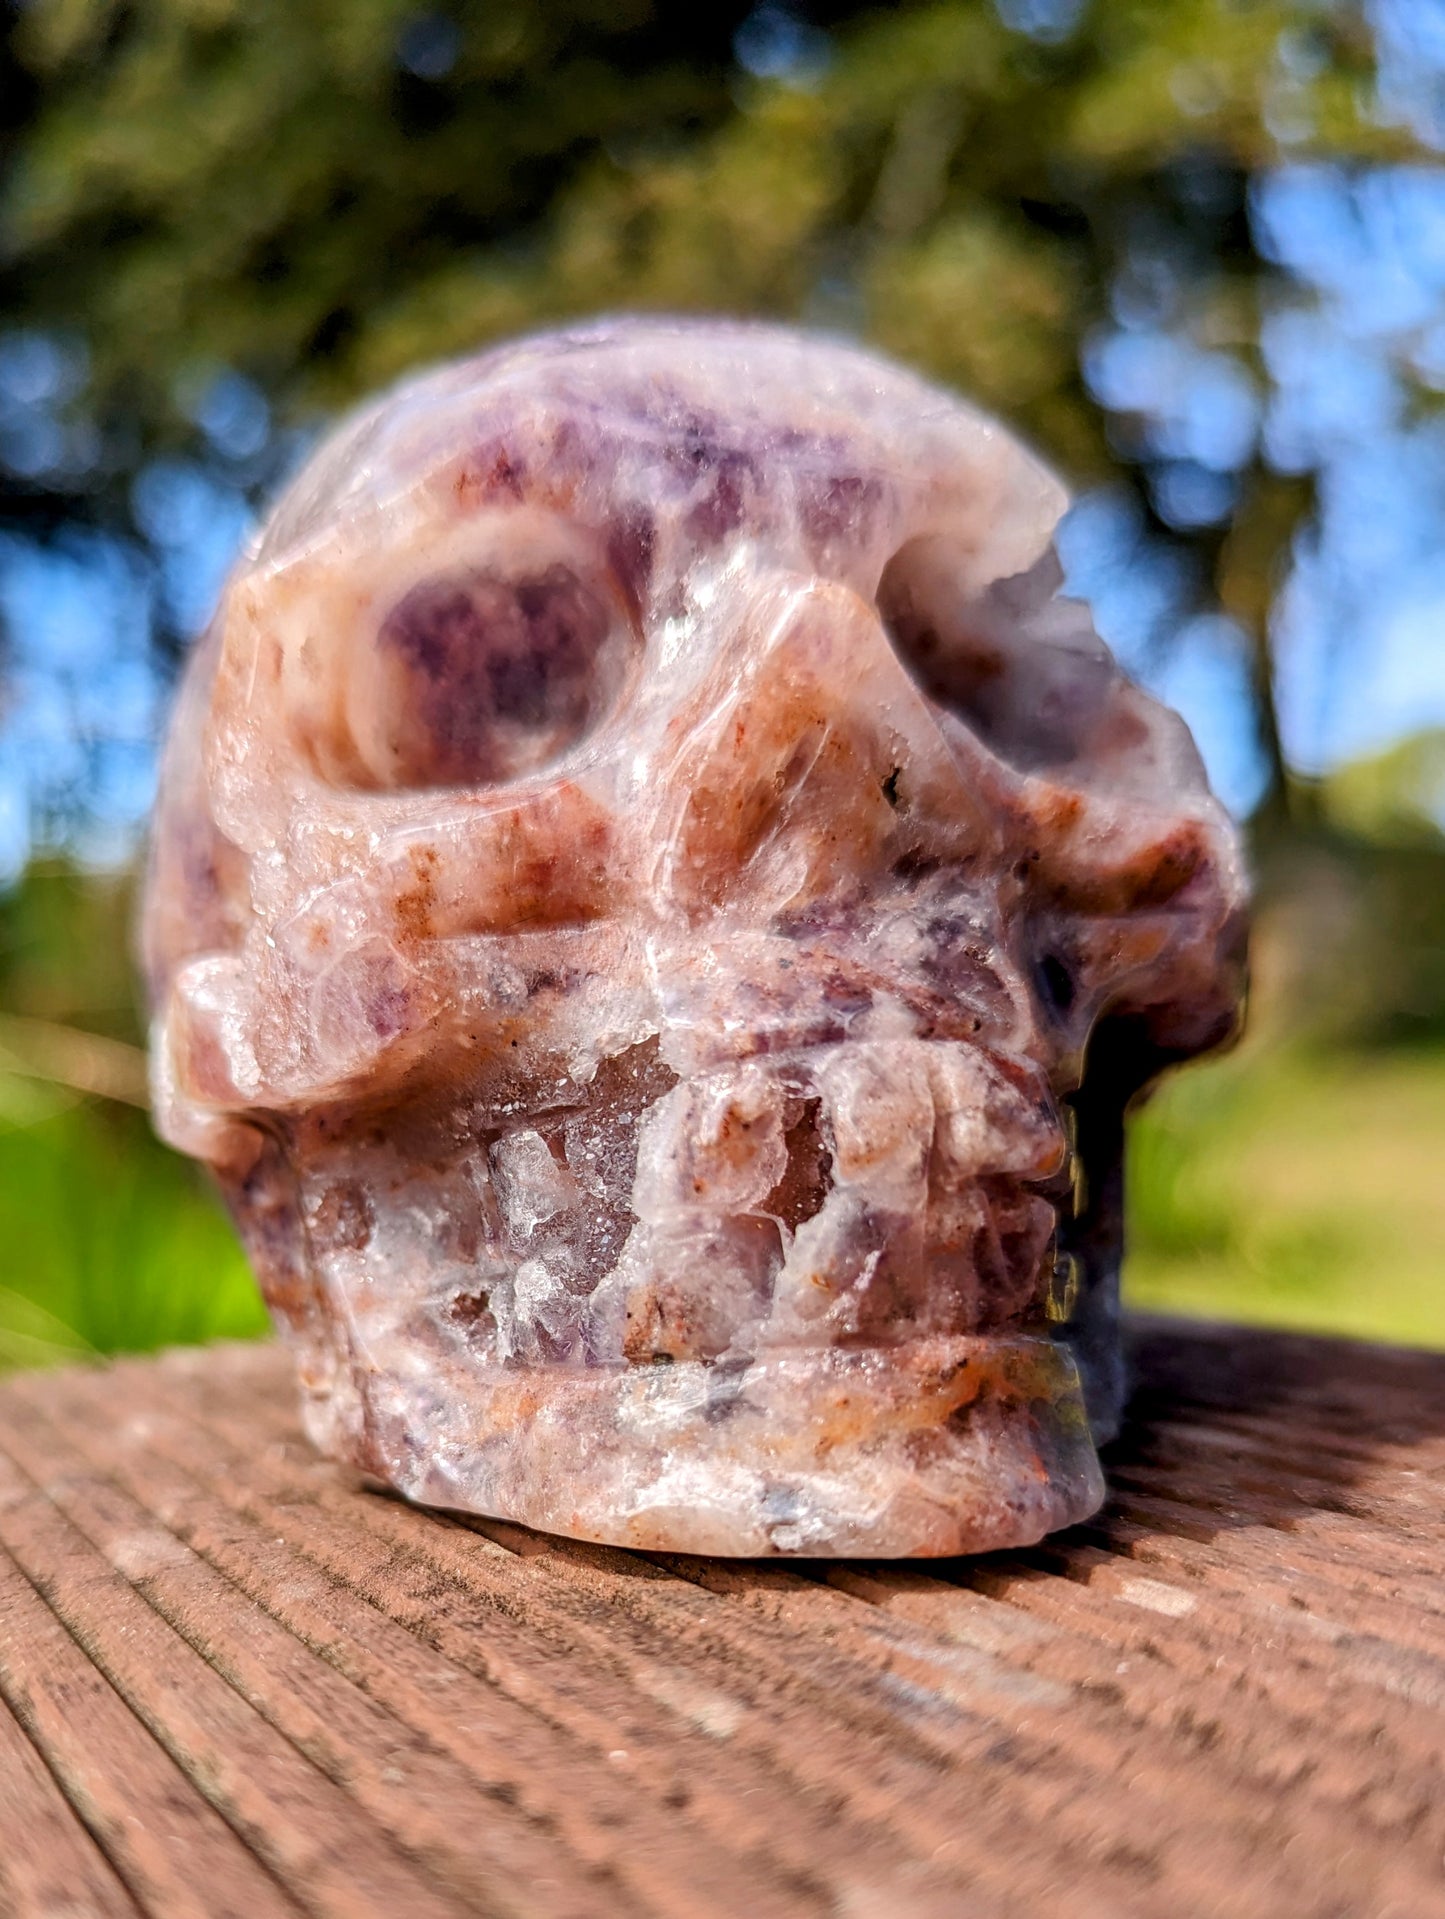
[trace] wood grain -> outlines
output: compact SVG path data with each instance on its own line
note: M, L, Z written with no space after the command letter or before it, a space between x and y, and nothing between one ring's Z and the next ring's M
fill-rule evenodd
M228 1347L3 1381L0 1407L0 1915L498 1915L500 1919L837 1915L839 1919L1128 1919L1445 1919L1445 1357L1157 1322L1137 1329L1139 1386L1101 1519L1025 1553L910 1565L738 1563L628 1554L405 1507L314 1456L298 1434L284 1356L274 1347Z

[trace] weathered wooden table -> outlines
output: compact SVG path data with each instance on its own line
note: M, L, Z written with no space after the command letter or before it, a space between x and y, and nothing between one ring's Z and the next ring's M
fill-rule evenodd
M911 1566L710 1562L637 1557L406 1509L314 1458L297 1434L282 1356L271 1348L228 1348L5 1382L0 1408L0 1913L27 1915L458 1915L839 1915L841 1919L1166 1915L1425 1919L1445 1912L1445 1357L1158 1324L1140 1330L1140 1387L1103 1518L1029 1553Z

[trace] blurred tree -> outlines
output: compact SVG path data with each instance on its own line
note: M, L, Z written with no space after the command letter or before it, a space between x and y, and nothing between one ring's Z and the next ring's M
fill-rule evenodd
M1328 819L1348 834L1379 843L1423 844L1445 849L1445 727L1412 733L1384 750L1341 767L1325 784L1323 796Z
M645 0L513 0L430 11L409 0L152 0L140 7L113 0L2 0L0 52L0 308L14 328L0 357L0 527L47 533L89 524L123 536L161 568L168 471L148 485L147 463L181 453L253 496L288 456L286 437L267 434L271 401L291 416L348 398L364 375L365 342L384 312L469 266L483 277L535 248L546 213L579 171L611 145L686 143L732 112L733 42L747 6L682 11ZM484 301L468 343L488 330ZM459 337L455 315L437 332Z
M1311 470L1275 471L1258 428L1268 380L1260 329L1291 292L1251 212L1259 179L1288 160L1399 161L1423 149L1377 109L1375 44L1365 12L1344 0L945 0L941 5L671 8L656 0L458 0L429 11L404 0L12 0L0 60L0 133L10 165L0 202L0 296L31 356L29 415L0 432L0 528L97 522L155 548L155 462L180 452L244 493L267 485L288 444L268 423L300 421L417 362L569 314L622 305L762 311L855 328L1018 421L1077 479L1124 483L1152 564L1169 577L1168 616L1221 606L1245 634L1270 814L1287 810L1292 790L1277 712L1272 615L1278 578L1314 502Z

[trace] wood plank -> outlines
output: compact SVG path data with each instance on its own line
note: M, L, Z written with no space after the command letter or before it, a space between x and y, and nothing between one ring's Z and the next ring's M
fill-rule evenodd
M1168 1870L1150 1896L1164 1897L1174 1881L1187 1893L1193 1872L1207 1868L1226 1883L1272 1873L1293 1898L1301 1872L1280 1866L1277 1828L1269 1790L1277 1754L1269 1743L1260 1769L1232 1778L1220 1767L1201 1773L1171 1729L1178 1707L1177 1681L1168 1671L1147 1693L1148 1669L1136 1686L1133 1714L1109 1713L1096 1731L1092 1712L1074 1708L1062 1722L1066 1737L1024 1745L1017 1726L1003 1763L993 1747L988 1788L993 1798L1003 1774L1007 1816L1028 1817L1032 1843L1047 1861L1052 1845L1075 1857L1080 1846L1111 1847L1128 1861L1131 1833L1142 1828L1174 1838L1164 1853ZM631 1556L536 1539L512 1529L489 1527L493 1535L510 1536L549 1574L565 1562L557 1581L563 1604L573 1601L587 1574L610 1565L619 1570L620 1609L609 1618L608 1639L615 1647L629 1615L658 1595L655 1582L642 1581ZM1299 1849L1311 1848L1303 1875L1323 1902L1333 1896L1338 1833L1334 1809L1305 1799L1297 1816ZM807 1586L796 1574L780 1567L735 1569L723 1563L699 1570L754 1611L768 1593ZM1079 1690L1094 1687L1105 1697L1115 1685L1120 1649L1106 1638L1089 1664L1064 1666L1062 1675ZM826 1707L836 1714L843 1702L855 1720L868 1678L834 1664L826 1676ZM807 1640L798 1636L801 1618L795 1598L780 1654L795 1670L806 1662ZM738 1659L756 1670L766 1652L756 1616L737 1642ZM988 1863L996 1869L1025 1871L1005 1831L988 1841ZM918 1731L909 1713L891 1707L887 1759L895 1762L904 1739ZM658 1623L677 1643L685 1619L675 1593L662 1598ZM1249 1679L1249 1659L1225 1681L1212 1679L1197 1709L1204 1712L1213 1696ZM939 1730L941 1751L957 1760L969 1754L956 1726ZM795 1737L807 1727L804 1704L795 1695L784 1718ZM1138 1707L1151 1702L1162 1739L1151 1745ZM242 1446L254 1430L252 1412L239 1407L236 1437ZM1065 1616L1075 1638L1090 1621L1089 1609L1077 1607ZM974 1832L986 1834L991 1802L980 1808L974 1787ZM936 1721L941 1702L937 1685L923 1694ZM957 1801L945 1788L942 1797L955 1830ZM967 1858L976 1873L984 1870L976 1844ZM949 1843L934 1829L927 1837L932 1850ZM1378 1698L1368 1697L1363 1709L1377 1720ZM1116 1904L1126 1893L1111 1884L1107 1898ZM1040 1580L1056 1598L1061 1581ZM810 1751L819 1745L816 1733L803 1741ZM1128 1793L1116 1789L1121 1773L1128 1779ZM1126 1629L1137 1636L1137 1613Z
M151 1526L135 1538L128 1569L113 1567L60 1511L43 1485L28 1486L12 1461L0 1455L0 1541L105 1680L267 1867L313 1909L359 1919L386 1919L400 1910L435 1919L449 1908L419 1872L408 1869L315 1767L260 1719L226 1681L150 1607L134 1585L132 1576L170 1551L166 1536ZM187 1901L195 1912L213 1912L218 1894L230 1897L229 1879L213 1884L203 1878L192 1882ZM114 1783L124 1793L129 1781L118 1775ZM237 1916L254 1910L237 1900ZM6 1635L18 1652L24 1644Z
M265 1474L265 1510L278 1524L291 1501L305 1502L296 1540L316 1550L329 1515L342 1534L329 1569L365 1581L378 1603L398 1610L460 1663L495 1660L503 1636L517 1662L503 1680L561 1713L592 1718L591 1737L618 1753L631 1779L657 1793L664 1817L682 1785L691 1818L717 1820L719 1830L764 1820L767 1839L787 1853L795 1875L824 1876L835 1901L957 1843L959 1791L939 1770L966 1743L980 1760L992 1752L997 1734L940 1692L908 1692L877 1666L829 1657L817 1673L817 1651L788 1632L770 1636L752 1620L739 1630L711 1601L645 1558L547 1541L511 1528L489 1528L528 1548L523 1556L472 1529L383 1500L370 1516L369 1531L395 1549L380 1578L369 1572L373 1554L357 1556L353 1493L325 1466L269 1451L259 1469L253 1462L259 1409L242 1394L235 1405L203 1386L206 1431L224 1442L219 1476L239 1480ZM1067 1866L1067 1836L1020 1848L1015 1810L983 1801L975 1790L969 1816L975 1842L963 1864L974 1905L1044 1892ZM1128 1886L1103 1872L1099 1912L1127 1913ZM620 1566L620 1579L598 1585L582 1576L579 1558ZM1088 1782L1061 1752L1067 1771L1065 1798ZM196 1429L185 1440L194 1457L206 1441ZM854 1832L866 1842L862 1856L849 1856Z
M5 1836L0 1851L0 1914L9 1919L136 1919L137 1907L60 1790L57 1783L8 1707L0 1702L0 1832Z
M31 1473L48 1473L53 1501L112 1565L123 1571L166 1623L255 1709L356 1802L356 1812L405 1852L419 1857L446 1887L475 1911L508 1916L585 1915L619 1891L605 1876L577 1872L546 1832L517 1819L505 1801L479 1785L426 1738L380 1707L261 1606L240 1603L242 1589L182 1542L170 1528L157 1526L154 1494L145 1506L96 1470L55 1421L36 1414L21 1427L0 1415L0 1444Z
M856 1753L782 1738L783 1754L767 1750L767 1727L743 1726L736 1697L679 1669L670 1633L637 1649L619 1633L613 1611L584 1604L579 1615L550 1604L546 1592L519 1579L514 1555L458 1526L385 1500L369 1502L367 1529L358 1534L354 1490L296 1444L268 1445L257 1460L257 1407L243 1402L229 1419L220 1392L199 1388L207 1415L171 1443L219 1492L246 1505L325 1570L404 1623L451 1661L575 1738L622 1777L630 1792L651 1794L654 1816L671 1821L685 1802L691 1826L750 1850L774 1851L793 1899L819 1897L819 1874L839 1859L868 1875L906 1867L918 1849L839 1811L856 1812L858 1799L873 1794L882 1810L908 1822L917 1808L905 1792L887 1793L887 1781L857 1776ZM953 1832L957 1808L949 1800L944 1821L925 1828L932 1845ZM932 1774L918 1773L907 1784L926 1791ZM884 1755L883 1770L891 1775L898 1763ZM751 1733L746 1753L734 1750ZM639 1560L640 1575L657 1576ZM801 1780L787 1769L796 1758Z
M186 1919L279 1919L296 1911L293 1904L137 1718L6 1552L0 1549L0 1691L84 1823L142 1907ZM0 1479L0 1512L24 1492Z
M438 1655L359 1596L329 1579L277 1534L232 1509L194 1475L196 1444L184 1429L172 1434L175 1451L99 1433L50 1386L27 1418L24 1445L74 1475L108 1470L117 1485L91 1496L86 1521L68 1496L66 1509L94 1537L123 1552L132 1526L157 1518L191 1554L180 1580L174 1563L137 1577L136 1584L181 1633L358 1798L384 1826L405 1813L397 1836L414 1845L426 1838L428 1856L459 1893L493 1901L520 1887L519 1911L594 1910L632 1898L648 1910L697 1914L806 1913L812 1904L778 1898L774 1871L748 1870L702 1835L660 1830L611 1763L550 1729ZM222 1609L228 1582L257 1604L238 1634ZM94 1515L119 1492L126 1506L108 1520ZM0 1442L13 1447L19 1436L0 1416ZM397 1771L405 1772L406 1795L395 1792ZM373 1773L393 1774L378 1792Z
M1114 1496L1101 1517L1030 1552L935 1564L751 1564L629 1554L407 1508L312 1455L299 1436L284 1356L272 1347L231 1348L0 1382L0 1536L25 1572L0 1585L0 1691L16 1705L20 1783L117 1896L161 1914L185 1911L182 1870L124 1854L116 1754L139 1748L174 1784L230 1849L214 1884L240 1859L279 1910L285 1895L312 1911L598 1915L840 1915L840 1919L1129 1919L1434 1919L1445 1914L1445 1357L1206 1328L1143 1328L1134 1421L1111 1462ZM70 1737L58 1704L37 1716L34 1671L64 1650L85 1711L107 1718L101 1747Z

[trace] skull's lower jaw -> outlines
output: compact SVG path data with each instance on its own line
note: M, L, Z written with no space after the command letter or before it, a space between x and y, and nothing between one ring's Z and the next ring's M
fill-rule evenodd
M275 1313L296 1342L312 1439L414 1499L626 1547L742 1555L933 1556L1025 1545L1096 1510L1103 1491L1095 1447L1117 1417L1117 1377L1111 1370L1117 1241L1111 1220L1070 1208L1067 1165L1031 1188L1024 1172L1051 1163L1047 1126L1015 1174L961 1178L961 1154L979 1149L981 1113L1027 1145L1026 1119L989 1063L934 1048L837 1049L819 1072L770 1062L672 1084L643 1058L591 1087L591 1104L498 1134L484 1150L434 1137L419 1177L415 1138L345 1126L334 1141L274 1142L231 1197ZM973 1110L923 1096L944 1065L960 1094L989 1074ZM964 1115L951 1136L938 1112Z
M598 1365L503 1357L453 1324L442 1338L432 1316L369 1311L365 1288L326 1286L331 1305L288 1323L298 1348L307 1430L321 1450L361 1468L416 1502L506 1519L570 1537L639 1549L744 1556L932 1557L1026 1546L1097 1511L1105 1492L1095 1443L1110 1436L1117 1416L1112 1283L1090 1287L1085 1273L1067 1319L979 1331L788 1343L696 1359L658 1352Z
M739 1367L690 1361L571 1373L543 1367L485 1367L457 1380L402 1364L314 1384L307 1416L312 1438L420 1503L502 1517L570 1537L633 1548L741 1556L930 1557L1026 1545L1097 1510L1105 1492L1074 1360L1066 1346L1046 1336L935 1336L888 1347L773 1352Z

